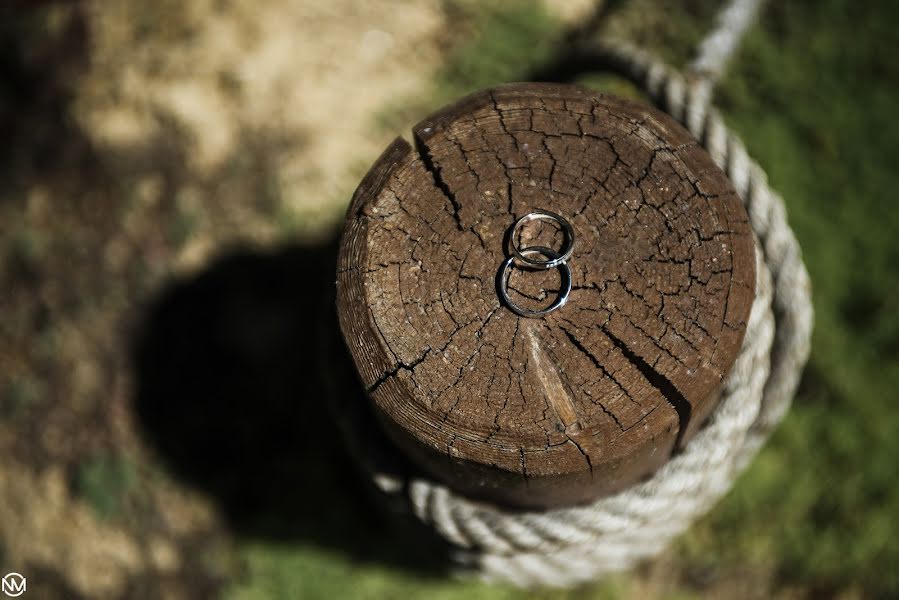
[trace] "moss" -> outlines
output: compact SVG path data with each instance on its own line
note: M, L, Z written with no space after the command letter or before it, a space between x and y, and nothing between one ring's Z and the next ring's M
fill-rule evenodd
M38 397L42 387L36 380L24 379L13 380L6 390L0 403L0 414L9 419L13 419L25 413Z
M601 91L605 93L641 101L647 101L645 95L640 89L628 80L614 74L604 73L587 73L582 76L577 78L573 83Z
M106 454L99 454L82 463L76 472L75 483L76 493L102 518L108 519L117 517L121 514L127 495L136 485L136 477L134 465L123 457Z

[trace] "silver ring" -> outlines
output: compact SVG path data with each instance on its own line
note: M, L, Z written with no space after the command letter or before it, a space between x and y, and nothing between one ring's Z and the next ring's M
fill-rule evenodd
M543 210L535 210L521 217L514 223L509 240L512 254L518 259L520 263L540 269L550 269L564 263L572 256L575 240L575 234L573 228L567 220L557 214ZM516 236L522 227L527 223L535 220L554 221L559 224L562 229L565 239L563 246L558 252L553 251L554 258L547 260L536 260L526 256L526 249L520 249L516 244Z
M529 318L536 318L544 316L564 306L568 299L572 288L572 274L570 268L566 262L558 262L554 265L559 269L562 279L560 292L554 302L544 309L533 310L522 307L512 302L508 294L508 282L510 274L510 268L515 261L516 256L510 256L503 262L498 274L498 292L503 302L514 312L521 316ZM549 248L540 246L532 246L520 250L520 254L529 255L538 254L549 258L556 262L561 255L557 252ZM548 267L540 267L543 269Z

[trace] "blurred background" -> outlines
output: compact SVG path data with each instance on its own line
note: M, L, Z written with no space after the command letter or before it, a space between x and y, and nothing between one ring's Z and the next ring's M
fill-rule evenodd
M375 508L355 474L324 406L326 395L348 380L330 313L336 238L352 190L386 144L434 109L474 89L504 82L534 79L572 81L617 94L640 96L626 81L565 60L577 35L631 39L682 67L713 22L721 0L358 0L22 1L0 4L0 571L26 575L29 598L576 598L899 598L899 410L899 211L894 211L899 133L899 5L891 0L786 0L768 3L719 86L717 102L784 198L813 280L816 317L813 353L793 409L763 452L723 501L664 555L634 571L577 590L528 592L447 578L441 545Z

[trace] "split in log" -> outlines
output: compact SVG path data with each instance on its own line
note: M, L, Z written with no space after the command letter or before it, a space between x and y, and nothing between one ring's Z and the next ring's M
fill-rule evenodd
M696 433L717 403L720 388L740 349L754 294L755 253L747 215L731 183L697 142L669 116L644 104L570 86L546 84L514 84L476 93L424 120L414 128L414 146L401 139L394 140L361 183L348 211L338 265L338 310L343 336L382 425L397 445L432 476L463 493L513 506L544 507L581 503L624 488L651 474ZM578 241L569 262L573 287L566 306L540 319L521 318L498 299L496 273L507 255L507 232L516 219L538 208L562 215L574 228ZM560 282L559 270L513 269L508 284L515 303L533 309L549 305ZM563 237L552 223L536 222L523 228L521 245L559 248Z

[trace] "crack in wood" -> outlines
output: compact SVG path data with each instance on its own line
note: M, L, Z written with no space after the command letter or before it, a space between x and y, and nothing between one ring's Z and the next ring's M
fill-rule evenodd
M425 168L432 176L435 184L449 201L453 208L452 213L458 229L464 231L460 216L461 206L454 192L444 180L440 168L435 165L425 142L416 133L414 136L415 148L418 153L419 157Z
M590 360L595 367L606 377L616 385L627 397L632 399L629 392L622 383L617 380L596 357L593 353L588 350L576 337L573 333L566 328L562 328L562 330L575 348ZM609 410L601 401L596 401L603 412L613 419L618 428L625 432L626 430L615 413Z
M633 364L648 382L661 393L664 398L670 403L678 415L679 427L675 444L675 448L680 448L685 433L689 424L692 412L692 406L689 402L670 380L650 365L641 357L628 347L626 343L609 331L607 327L599 327L632 365Z

